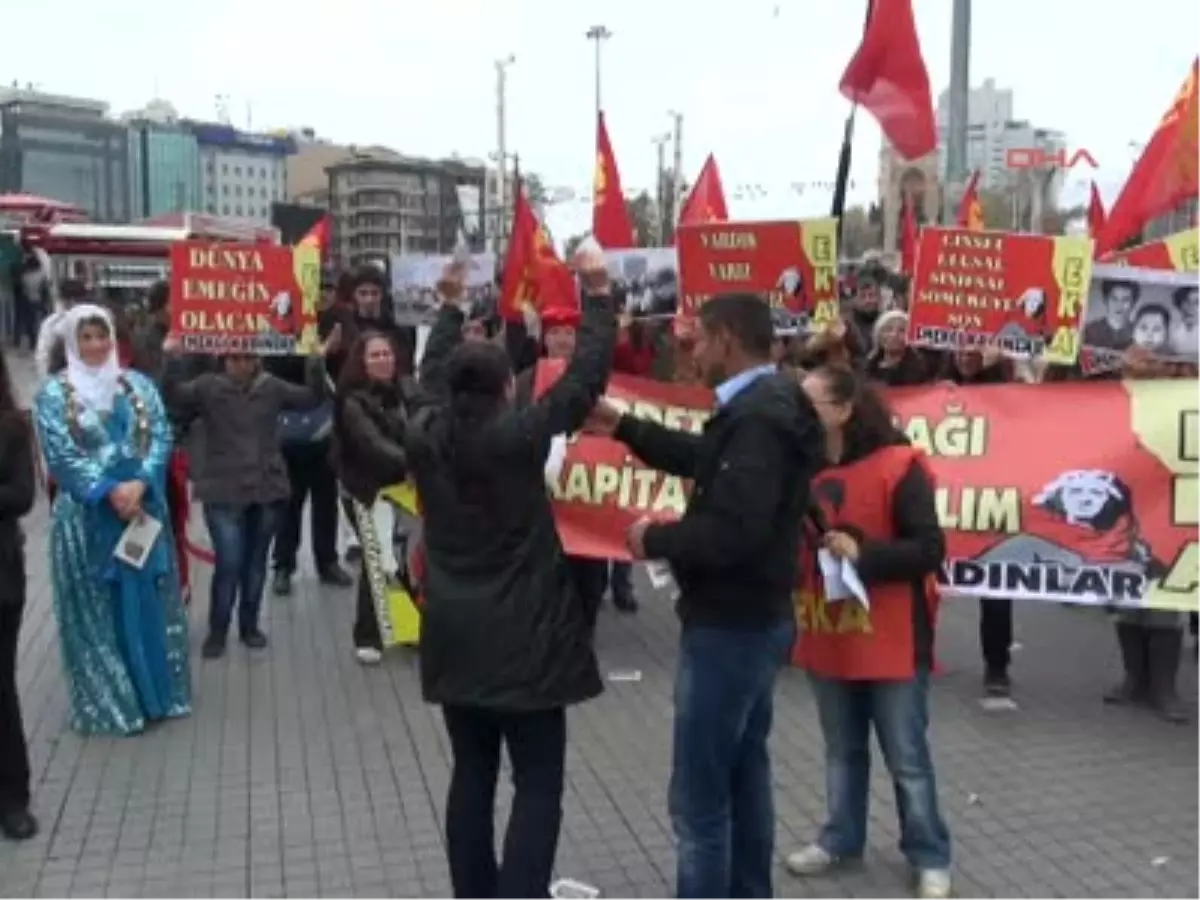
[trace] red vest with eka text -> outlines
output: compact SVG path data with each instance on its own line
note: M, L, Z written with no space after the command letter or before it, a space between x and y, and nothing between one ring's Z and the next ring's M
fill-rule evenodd
M852 680L907 680L915 675L914 584L910 581L866 584L870 610L853 598L827 603L816 555L821 539L810 526L807 540L801 542L800 585L795 598L799 635L792 663L823 677ZM860 542L894 541L893 503L896 487L915 464L927 468L923 452L906 444L883 447L854 463L826 468L812 482L812 499L820 505L830 529L846 531ZM932 574L923 581L923 592L931 628L936 615L936 578Z

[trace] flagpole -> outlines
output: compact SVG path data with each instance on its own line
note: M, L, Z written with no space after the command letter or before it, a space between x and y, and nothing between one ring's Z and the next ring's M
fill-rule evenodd
M858 105L855 101L852 106L845 123L843 139L839 157L832 204L831 216L837 219L836 230L840 256L843 216L852 157L852 145L856 113ZM866 14L863 28L864 36L868 27L873 9L874 0L867 0Z

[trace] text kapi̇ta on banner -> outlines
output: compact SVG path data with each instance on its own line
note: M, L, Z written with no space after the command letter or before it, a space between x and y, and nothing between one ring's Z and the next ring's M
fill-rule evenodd
M709 298L720 293L743 292L758 293L768 298L773 308L791 313L799 327L821 327L838 319L837 250L837 219L828 218L814 220L706 223L679 227L676 235L680 288L680 313L693 315Z
M1194 381L1134 381L974 387L932 386L888 391L898 425L927 455L936 480L936 504L949 549L940 580L944 593L1167 609L1197 609L1197 457L1200 417ZM669 519L683 515L688 485L684 480L648 469L620 443L590 435L571 440L558 481L551 486L556 522L568 554L605 559L627 559L624 530L641 515ZM699 430L712 407L708 391L614 374L607 396L634 415L690 430ZM561 370L542 362L536 384L543 391Z
M1079 352L1079 328L1083 318L1090 275L1093 242L1085 236L1048 236L929 227L922 230L910 298L909 343L940 350L968 349L995 342L1010 356L1044 358L1048 363L1074 364Z
M320 252L314 247L192 241L181 241L171 246L171 327L186 352L224 354L229 352L263 355L311 354L318 348L317 319L320 297Z

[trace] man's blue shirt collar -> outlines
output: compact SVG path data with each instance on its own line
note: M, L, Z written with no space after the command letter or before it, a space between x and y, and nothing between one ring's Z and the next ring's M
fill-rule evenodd
M726 380L716 387L715 391L718 407L726 405L730 402L740 393L760 378L767 375L774 374L777 370L773 364L763 364L763 365L748 369Z

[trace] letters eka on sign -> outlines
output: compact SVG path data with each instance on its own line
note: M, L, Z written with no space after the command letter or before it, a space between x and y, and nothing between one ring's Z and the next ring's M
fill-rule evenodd
M1010 148L1006 151L1005 166L1010 169L1043 169L1054 168L1070 170L1082 163L1093 169L1098 169L1098 164L1094 157L1088 150L1083 148L1069 151L1063 148L1049 150L1033 147L1026 148Z

